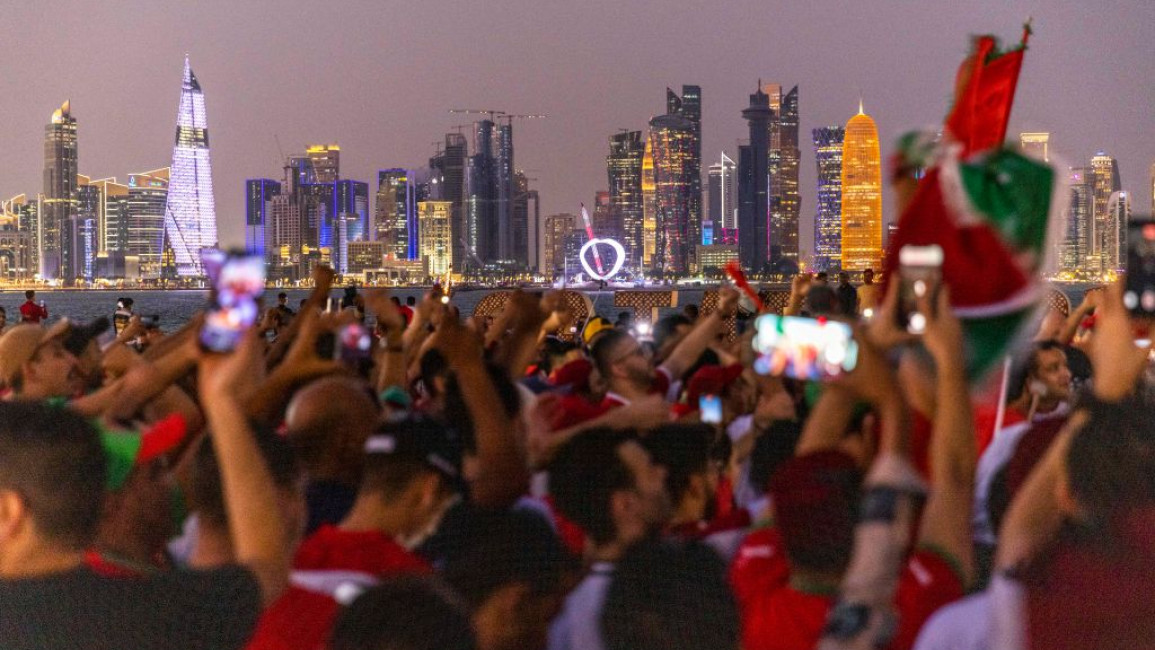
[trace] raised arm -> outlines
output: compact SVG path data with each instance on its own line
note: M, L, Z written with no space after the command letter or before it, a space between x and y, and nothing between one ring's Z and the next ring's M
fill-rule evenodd
M693 328L678 344L662 364L672 379L677 380L693 365L716 338L722 330L723 322L737 311L739 296L737 291L724 287L719 290L719 307L705 317L700 318Z

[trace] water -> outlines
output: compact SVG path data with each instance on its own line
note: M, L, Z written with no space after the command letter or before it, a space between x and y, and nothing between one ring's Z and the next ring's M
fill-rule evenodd
M208 292L204 290L68 291L53 291L45 290L36 292L36 300L45 302L52 322L64 315L77 322L87 322L102 315L111 317L120 296L131 296L134 301L134 312L141 315L159 315L162 329L168 331L178 328L206 304ZM588 291L595 313L611 321L616 321L619 313L633 311L628 308L614 307L614 291ZM25 300L23 291L0 291L0 306L7 311L9 324L19 321L18 308ZM492 292L487 290L457 292L452 298L463 314L468 315L482 298ZM679 289L677 293L677 307L661 310L661 316L675 312L689 304L700 304L704 291ZM1085 290L1093 286L1081 284L1056 285L1068 296L1073 306L1079 304ZM302 289L288 289L289 305L295 309L310 291ZM403 301L409 296L420 297L421 289L401 290L391 292ZM331 292L332 298L339 299L344 293L339 287ZM266 293L267 302L271 303L277 292L271 290Z

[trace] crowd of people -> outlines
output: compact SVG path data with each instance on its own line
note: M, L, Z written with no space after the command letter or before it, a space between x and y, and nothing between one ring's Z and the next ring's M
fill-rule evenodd
M926 331L914 337L896 324L896 286L800 276L785 312L853 322L858 367L830 381L806 382L754 373L751 318L734 289L722 288L715 308L686 310L642 329L628 319L575 322L557 293L515 292L502 312L489 320L464 316L437 290L405 301L376 289L329 303L333 272L320 266L311 296L292 307L283 293L232 352L208 354L197 346L201 316L166 334L147 326L123 299L114 321L48 323L46 310L29 295L20 323L4 325L0 339L0 646L6 648L286 648L350 650L568 650L882 648L1137 648L1155 645L1155 434L1148 348L1140 347L1117 284L1092 293L1070 315L1046 313L1034 340L1016 346L998 395L975 390L966 373L964 327L950 310L949 287L923 299ZM335 331L358 321L373 329L372 358L349 361L331 353ZM720 401L720 416L699 407Z

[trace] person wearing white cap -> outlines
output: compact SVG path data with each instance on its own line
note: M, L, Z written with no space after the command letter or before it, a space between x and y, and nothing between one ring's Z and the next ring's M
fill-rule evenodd
M38 324L24 323L15 326L0 337L0 381L9 392L9 398L38 400L72 396L77 390L76 358L64 348L63 340L72 327L66 319L47 327Z

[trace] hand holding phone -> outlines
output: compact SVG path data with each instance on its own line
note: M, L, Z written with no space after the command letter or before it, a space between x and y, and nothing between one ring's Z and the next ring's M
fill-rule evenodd
M259 315L258 299L263 292L266 277L264 258L259 254L238 253L229 253L220 269L218 277L213 283L212 297L198 339L202 348L208 351L222 353L234 350L247 330L255 324Z
M833 378L852 371L857 365L858 345L848 324L836 321L788 316L783 317L772 314L763 314L756 319L753 346L757 356L752 367L756 372L764 375L785 376L805 380L824 380Z
M714 395L702 395L699 399L700 418L702 423L709 424L721 424L723 420L722 404L720 396Z
M1128 238L1127 265L1127 272L1123 297L1125 306L1132 316L1150 319L1155 317L1155 220L1149 218L1130 221L1127 225Z
M933 307L937 302L938 291L941 284L941 269L943 262L943 249L939 246L934 244L926 246L905 246L899 252L900 263L899 272L899 299L896 313L897 325L912 334L921 334L925 331L929 314L921 313L919 305L924 298L929 298L928 303Z

